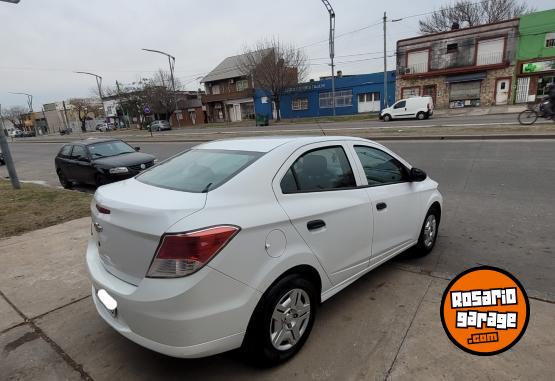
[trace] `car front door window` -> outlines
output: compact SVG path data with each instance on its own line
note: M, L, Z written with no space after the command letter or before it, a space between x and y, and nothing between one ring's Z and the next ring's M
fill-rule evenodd
M397 183L407 181L407 171L401 163L390 155L378 149L365 146L355 146L355 151L362 165L369 186L377 186Z

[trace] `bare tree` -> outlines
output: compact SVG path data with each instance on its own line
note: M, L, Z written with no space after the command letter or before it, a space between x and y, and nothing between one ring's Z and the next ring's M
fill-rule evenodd
M304 52L296 48L292 45L282 43L279 39L273 38L268 40L260 41L250 48L246 48L239 63L239 68L244 75L252 78L255 87L260 89L267 93L275 105L277 113L277 121L281 120L280 109L281 98L287 89L294 86L304 79L308 71L308 66L306 57Z
M82 132L86 132L86 121L94 119L96 117L104 115L104 111L102 105L90 99L71 99L69 103L77 110L77 114L80 122L81 122L81 128Z
M14 106L6 109L2 109L2 116L6 119L10 121L14 126L21 129L24 123L23 119L24 115L29 114L28 109L20 106Z
M448 31L455 24L462 26L466 25L470 27L490 23L508 20L533 11L535 10L528 6L525 1L517 0L486 0L479 2L474 2L470 0L458 0L453 4L442 8L428 16L424 19L419 21L419 28L421 33L425 34Z

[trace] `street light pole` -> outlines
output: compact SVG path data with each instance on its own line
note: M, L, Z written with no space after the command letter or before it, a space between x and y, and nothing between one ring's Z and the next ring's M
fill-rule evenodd
M96 80L98 91L101 102L102 102L103 97L102 90L102 77L96 74L88 72L77 71L73 73L82 74L83 74L91 76L94 76Z
M334 47L335 25L335 13L331 5L328 0L321 0L327 10L329 14L330 19L329 40L329 52L331 63L331 70L332 74L331 78L332 84L332 94L333 112L333 116L337 115L336 114L335 93L335 81L334 58Z
M15 189L20 189L20 183L18 179L14 163L11 154L8 142L7 141L5 133L4 119L3 118L0 104L0 119L1 123L0 134L0 147L3 154L12 186Z
M10 94L19 95L23 95L27 96L27 103L31 117L32 117L33 109L33 97L31 94L20 92L10 92ZM36 125L36 123L33 123L34 128L35 132L35 135L38 135Z
M178 106L177 104L177 100L175 86L174 75L175 61L175 57L165 52L157 50L143 48L142 50L144 51L156 53L161 54L167 56L170 70L170 74L171 80L172 90L174 101L175 110L177 111ZM179 129L181 126L181 122L176 112L176 117L178 124Z

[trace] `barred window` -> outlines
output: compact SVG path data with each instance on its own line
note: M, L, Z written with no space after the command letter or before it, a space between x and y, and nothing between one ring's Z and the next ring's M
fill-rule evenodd
M352 90L346 90L342 91L335 91L335 107L348 107L352 106ZM332 92L323 92L325 93L320 93L319 98L319 104L320 108L333 108L333 101Z
M308 108L308 98L298 98L292 100L292 110L296 111L303 110L307 110Z

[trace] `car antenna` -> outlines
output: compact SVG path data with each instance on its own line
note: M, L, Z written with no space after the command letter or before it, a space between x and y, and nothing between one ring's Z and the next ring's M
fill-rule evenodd
M209 183L208 183L202 191L201 193L207 193L212 185L213 183L211 182Z

